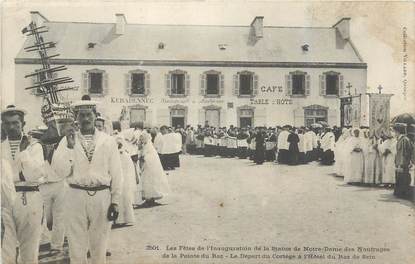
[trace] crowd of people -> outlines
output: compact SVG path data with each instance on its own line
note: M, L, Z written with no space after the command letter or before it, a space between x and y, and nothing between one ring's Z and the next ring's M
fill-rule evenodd
M12 105L2 112L2 200L2 259L4 263L15 263L17 255L22 263L37 263L39 247L43 233L51 231L50 244L50 255L61 254L65 235L68 239L70 260L74 263L87 263L89 257L92 263L103 264L110 253L108 242L111 227L129 226L135 223L134 209L160 205L159 200L166 197L170 192L168 176L171 171L180 167L180 155L185 154L209 157L219 156L225 158L249 159L259 165L268 162L295 166L316 161L325 166L334 165L333 169L347 184L393 186L396 197L405 198L412 196L410 168L414 163L414 141L413 126L399 123L378 138L370 134L368 127L354 128L343 128L322 126L296 127L288 125L273 127L254 127L241 128L232 126L218 128L207 125L195 127L175 128L166 126L145 128L143 122L136 122L123 129L120 121L110 122L97 113L96 103L88 98L73 104L73 122L59 133L57 141L49 130L54 126L42 127L24 133L25 111ZM43 225L43 210L46 221Z

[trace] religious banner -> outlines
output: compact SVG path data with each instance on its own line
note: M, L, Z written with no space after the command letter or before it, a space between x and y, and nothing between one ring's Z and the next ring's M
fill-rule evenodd
M390 126L390 99L392 94L380 94L369 93L369 123L370 135L372 136L374 135L379 138L380 136L388 131Z
M341 98L341 126L344 127L360 127L360 123L361 101L361 95L357 95L355 96L350 96Z

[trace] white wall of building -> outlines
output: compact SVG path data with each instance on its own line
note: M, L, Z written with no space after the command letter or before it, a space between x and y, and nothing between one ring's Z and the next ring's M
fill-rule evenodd
M193 125L204 124L202 107L212 105L221 107L221 126L237 125L237 107L245 105L255 107L255 125L264 125L271 126L287 124L298 125L304 125L304 114L303 107L313 105L328 107L328 121L330 125L340 125L340 103L337 97L332 98L320 95L319 77L323 72L334 71L341 73L344 78L344 87L349 83L354 87L350 91L365 94L367 85L366 69L322 68L276 68L254 67L250 68L189 66L185 67L169 66L131 66L109 65L68 65L68 71L58 72L59 76L71 76L75 82L66 86L79 86L77 90L63 93L66 100L79 100L84 93L82 76L87 70L94 69L104 70L108 75L108 94L104 97L97 97L93 99L101 102L101 108L106 110L105 114L112 120L118 120L123 106L141 105L146 106L148 110L146 124L151 125L169 124L169 106L178 105L183 105L188 107L187 123ZM41 123L40 108L43 98L34 96L24 88L32 85L32 78L25 79L23 76L32 72L40 65L28 64L16 64L15 84L16 90L16 104L28 110L27 126L31 128ZM166 94L165 74L174 69L186 70L190 77L190 95L185 98L170 98ZM253 101L249 98L239 98L233 94L233 76L239 71L249 70L258 75L258 95L252 99L263 99ZM311 85L310 95L303 98L290 98L285 93L285 76L295 70L306 71L310 76ZM225 93L221 98L206 98L200 95L200 75L207 70L215 70L220 72L224 75ZM125 74L136 69L146 70L150 75L150 94L146 97L131 97L127 94ZM365 111L362 111L362 124L366 124L367 120ZM289 99L290 104L280 104L282 99ZM362 100L362 109L366 109L365 100ZM228 103L234 103L232 108L228 107Z

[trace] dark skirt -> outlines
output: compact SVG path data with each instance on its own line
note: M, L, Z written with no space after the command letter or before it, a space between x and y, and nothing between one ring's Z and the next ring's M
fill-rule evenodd
M291 165L298 165L299 163L299 154L298 150L292 149L294 150L289 150L288 153L288 164Z
M248 151L247 147L239 147L237 151L238 151L238 158L242 159L246 159L248 156Z
M412 199L415 197L412 197L410 183L411 185L411 176L409 172L409 170L406 170L402 172L395 171L395 180L394 195L399 198L408 199L408 198Z
M299 152L299 163L302 164L306 164L308 162L306 158L306 154L303 152Z
M159 158L162 166L164 170L166 170L170 167L168 167L167 159L167 155L169 154L160 154L159 152L158 156L159 154Z
M227 148L226 150L227 154L226 156L230 158L232 158L236 156L237 148Z
M255 151L254 158L254 162L257 164L263 164L263 163L265 160L265 150L262 148L257 148Z
M266 150L265 155L265 160L268 161L274 161L275 159L275 153L274 149L270 150Z
M334 152L331 150L327 150L324 152L322 152L321 157L321 164L326 165L332 165L334 162Z
M283 164L288 164L288 150L284 149L280 149L278 155L278 163Z

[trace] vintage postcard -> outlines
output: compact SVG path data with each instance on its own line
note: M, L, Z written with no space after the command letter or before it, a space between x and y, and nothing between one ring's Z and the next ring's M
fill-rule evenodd
M1 4L1 263L106 264L223 263L237 264L292 263L415 264L415 169L415 5L413 1L321 1L223 0L85 1L9 0Z

